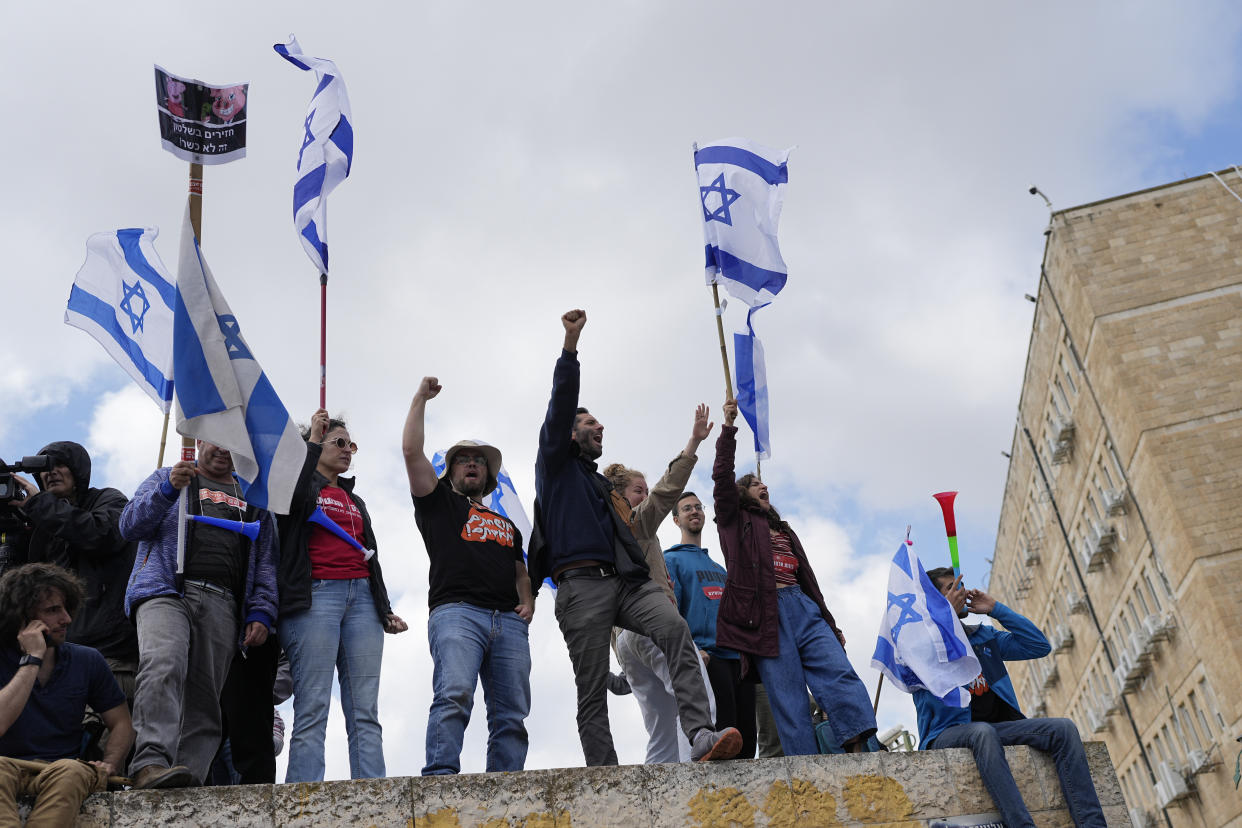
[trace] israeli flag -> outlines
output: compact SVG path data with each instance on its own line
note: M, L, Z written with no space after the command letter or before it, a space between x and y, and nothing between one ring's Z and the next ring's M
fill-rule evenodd
M173 393L173 316L176 288L152 244L158 233L158 228L129 228L90 236L87 241L87 258L74 279L64 318L65 323L85 331L98 341L108 353L165 412L169 412Z
M518 497L511 479L506 469L502 465L497 474L497 487L482 501L485 507L510 519L521 533L524 558L531 533L531 524ZM435 453L432 459L433 468L437 477L443 476L445 469L445 456L446 452L442 450ZM470 438L480 445L492 445L481 440Z
M965 709L970 703L970 695L964 687L981 674L981 668L962 626L948 601L929 580L910 542L902 542L891 563L886 612L881 624L872 662L874 668L883 672L893 683L906 692L925 689L949 705Z
M778 151L742 138L733 138L695 147L694 155L704 222L707 284L722 284L729 293L754 308L769 303L786 284L787 269L779 251L777 233L783 197L783 188L788 180L786 161L791 150Z
M229 450L247 502L255 506L287 515L295 485L306 458L307 446L242 335L241 328L215 282L194 235L187 208L183 229L173 332L173 359L176 379L176 429L179 434L203 440Z
M328 274L328 250L326 228L326 198L349 174L352 165L353 145L352 117L345 84L333 61L303 55L296 38L291 36L288 44L274 44L275 51L298 68L316 73L318 84L312 97L303 127L304 133L297 164L298 178L294 190L293 205L295 228L308 255L321 274Z
M767 380L763 347L753 328L752 316L757 308L752 308L747 315L748 334L735 333L735 369L737 389L737 404L754 437L754 449L759 459L768 459L771 455Z

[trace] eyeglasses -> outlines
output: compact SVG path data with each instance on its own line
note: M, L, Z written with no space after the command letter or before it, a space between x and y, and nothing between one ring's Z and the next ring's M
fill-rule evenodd
M356 443L340 436L334 439L322 441L321 445L334 445L340 450L347 450L351 453L358 453L358 447Z
M468 455L460 453L453 456L453 465L466 465L472 462L480 466L487 466L487 461L485 457L481 455Z
M700 503L695 504L688 504L679 508L679 511L683 513L698 512L704 512L704 506Z

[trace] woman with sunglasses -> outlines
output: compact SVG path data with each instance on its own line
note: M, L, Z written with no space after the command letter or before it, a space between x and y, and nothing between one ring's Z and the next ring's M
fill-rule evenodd
M350 466L357 449L343 420L331 419L323 409L316 411L303 435L308 441L308 457L287 515L277 516L282 548L279 567L280 613L277 626L280 642L290 661L294 690L294 716L285 783L321 781L325 773L324 746L334 668L338 677L341 703L347 730L351 778L377 778L386 776L378 711L378 692L384 633L397 634L409 628L392 610L376 553L376 543L366 505L354 491L354 478L341 476Z

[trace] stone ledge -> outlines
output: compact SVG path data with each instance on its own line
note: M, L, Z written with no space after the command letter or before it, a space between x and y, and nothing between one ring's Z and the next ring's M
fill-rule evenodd
M936 820L994 811L968 750L955 749L920 753L795 757L695 765L683 764L542 770L505 774L474 774L451 777L412 777L302 784L95 794L85 802L77 825L92 828L162 825L301 826L325 825L402 826L409 828L565 828L576 825L657 828L680 826L767 828L842 826L927 827ZM1038 826L1072 826L1051 759L1026 747L1006 749L1017 782ZM1124 799L1104 743L1088 743L1086 752L1109 826L1130 826Z

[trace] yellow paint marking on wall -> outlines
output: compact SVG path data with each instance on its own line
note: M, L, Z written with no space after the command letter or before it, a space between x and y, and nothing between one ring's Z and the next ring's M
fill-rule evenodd
M461 824L459 819L457 809L450 807L446 807L429 813L419 821L428 828L461 828Z
M769 821L770 828L832 828L842 824L836 816L837 799L830 793L819 789L807 780L794 778L792 788L782 780L773 782L765 799L763 810Z
M738 789L731 787L718 788L704 786L689 800L690 816L696 822L692 823L705 828L755 828L755 808Z
M908 821L915 808L900 783L893 779L872 774L848 777L843 787L844 803L854 820L867 823L893 823L895 828L901 824L916 827L921 823Z

